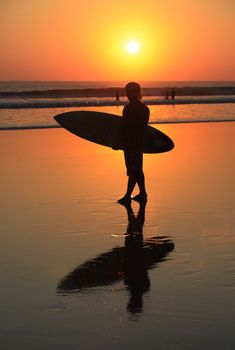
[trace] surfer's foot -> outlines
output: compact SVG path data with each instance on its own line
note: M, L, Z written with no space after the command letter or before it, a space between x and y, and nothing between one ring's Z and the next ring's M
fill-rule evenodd
M127 195L126 195L117 201L118 203L123 205L127 205L131 203L131 197Z
M145 193L141 194L143 193L139 193L139 194L133 197L132 196L132 200L134 200L138 202L146 202L147 200L147 194Z

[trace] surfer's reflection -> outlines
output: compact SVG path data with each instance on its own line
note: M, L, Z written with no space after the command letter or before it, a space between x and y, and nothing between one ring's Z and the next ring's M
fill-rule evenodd
M126 234L124 247L116 247L109 251L100 255L95 258L84 263L76 268L63 279L59 283L57 289L59 293L64 294L79 292L89 288L110 285L123 280L126 287L130 294L127 309L131 314L140 314L143 310L143 294L150 290L150 280L148 274L148 269L154 268L156 264L164 261L168 253L174 249L174 244L169 238L161 236L157 236L143 241L143 227L145 219L145 212L146 202L140 204L137 216L135 216L130 203L125 205L128 218L128 225Z
M124 262L124 267L123 271L124 275L124 282L128 289L130 293L130 298L127 307L127 309L130 313L135 314L142 312L143 302L143 294L149 290L150 286L150 281L148 275L147 269L147 265L144 258L143 239L143 228L145 216L145 210L146 202L144 203L140 203L140 206L138 214L136 218L130 204L125 206L127 211L128 219L127 235L125 239Z

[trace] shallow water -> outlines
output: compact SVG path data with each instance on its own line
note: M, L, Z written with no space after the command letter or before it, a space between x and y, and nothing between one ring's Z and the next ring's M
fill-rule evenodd
M1 293L1 342L6 350L15 348L24 349L125 349L131 347L138 349L233 349L235 344L233 326L235 306L234 205L235 195L234 184L235 168L233 163L234 147L234 123L216 124L164 125L161 129L172 137L176 145L175 151L158 155L145 155L145 170L149 199L139 218L130 223L139 234L129 241L125 234L130 226L126 208L117 204L116 199L123 194L126 181L122 153L89 143L61 130L11 131L1 132L0 146L2 163L1 178L2 189L0 266L2 286ZM136 217L140 208L137 203L133 203L132 208ZM157 236L147 244L141 242L141 229L144 242Z
M150 111L150 124L193 122L234 121L235 119L235 103L216 103L212 104L194 104L160 105L149 105ZM119 105L114 106L78 107L51 108L25 109L4 109L0 110L0 129L9 129L14 128L18 129L25 128L30 128L59 127L53 117L58 114L71 111L80 110L86 110L97 111L115 114L122 115L123 106Z

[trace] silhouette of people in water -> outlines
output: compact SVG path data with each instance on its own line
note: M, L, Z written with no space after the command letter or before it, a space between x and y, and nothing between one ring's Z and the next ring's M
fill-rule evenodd
M129 299L127 305L127 311L132 315L140 315L143 311L143 297L146 292L150 290L150 280L148 274L148 270L155 267L157 263L163 262L165 258L174 248L174 243L167 237L157 236L143 241L143 229L145 218L145 210L147 201L143 201L139 203L139 210L137 216L134 213L130 202L123 204L126 210L128 220L128 224L125 236L125 247L116 247L109 251L101 254L95 258L87 261L76 268L59 282L57 288L58 293L65 295L69 293L79 292L93 287L106 286L119 282L123 280L129 295Z
M169 94L167 90L165 94L165 99L168 100Z
M175 89L172 89L171 92L171 99L174 100L175 98Z
M143 154L142 150L144 133L148 123L150 113L148 108L145 104L141 102L141 89L139 83L131 82L126 85L126 93L129 103L123 108L123 126L124 148L124 156L128 179L126 194L120 199L119 198L118 203L122 204L130 202L132 193L137 183L139 190L139 194L132 198L133 199L138 201L147 199L147 194L145 186L145 180L143 170Z
M116 102L119 102L120 100L120 95L119 90L117 87L115 95L116 98Z

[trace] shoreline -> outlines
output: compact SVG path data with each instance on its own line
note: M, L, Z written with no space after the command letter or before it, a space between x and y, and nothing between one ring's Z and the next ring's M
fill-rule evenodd
M0 98L0 110L6 110L10 109L14 110L19 109L43 109L50 108L48 109L63 107L71 108L72 107L109 107L122 106L126 104L128 100L120 100L116 101L114 96L111 100L99 100L99 97L92 100L75 98L75 100L68 98L69 99L63 98L58 99L48 98L45 99L41 98L30 101L30 99L19 98L15 101L8 101ZM187 99L183 99L178 97L174 99L167 99L158 96L157 99L151 99L151 96L143 96L143 100L147 105L152 106L161 106L194 105L231 104L235 103L235 95L220 95L222 96L215 95L214 99L207 96L201 99L196 96L189 96L191 98ZM188 96L184 96L187 98Z
M118 89L120 98L126 96L125 89L124 87L116 86L114 87L83 88L67 89L58 89L42 90L20 91L0 91L0 98L19 97L28 97L33 98L49 97L53 98L70 97L82 98L87 97L114 97ZM230 95L235 95L235 86L225 86L195 87L189 86L183 87L179 87L173 84L172 86L162 87L142 87L143 96L165 96L165 94L173 89L177 96L199 96Z
M174 122L176 121L164 122L150 122L147 124L152 125L169 125L188 124L205 124L210 123L208 124L217 123L231 123L235 122L235 118L234 120L196 120L182 121ZM12 127L0 127L0 132L3 131L11 131L30 130L38 130L43 129L41 130L48 129L64 129L59 125L51 125L47 126L32 126Z

